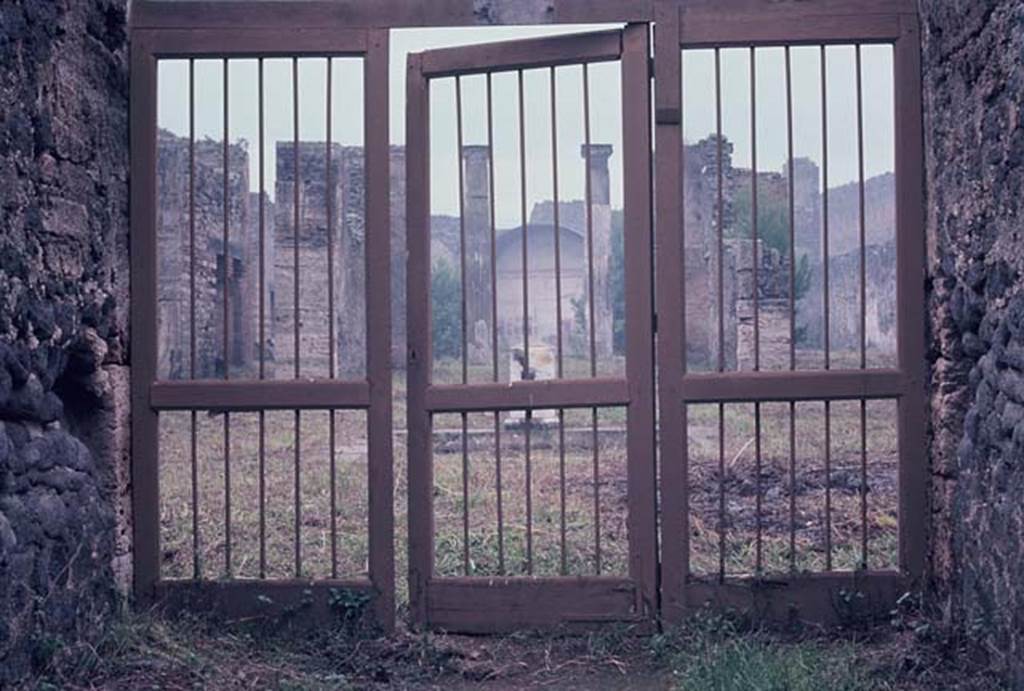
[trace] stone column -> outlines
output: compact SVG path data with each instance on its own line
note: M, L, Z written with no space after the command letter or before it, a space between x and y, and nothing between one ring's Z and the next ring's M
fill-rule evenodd
M488 146L463 146L464 222L466 242L466 290L469 355L474 364L489 363L491 336L491 271L490 260L491 238L490 153Z
M613 318L609 286L611 255L611 217L609 160L613 153L613 146L606 144L593 144L588 148L586 144L581 147L581 155L588 163L590 179L590 211L592 222L594 268L594 310L596 350L599 357L608 357L612 354L613 340ZM584 238L584 251L587 252L586 232Z

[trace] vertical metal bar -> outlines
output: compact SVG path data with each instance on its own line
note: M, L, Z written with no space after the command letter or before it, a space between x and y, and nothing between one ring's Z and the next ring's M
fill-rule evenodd
M830 237L829 196L828 118L827 97L827 63L826 48L823 44L820 48L820 62L822 105L822 147L823 155L822 172L823 180L822 193L823 215L823 317L824 343L824 367L827 371L831 366L830 301L830 258L829 241Z
M824 522L825 552L825 571L832 571L832 505L831 482L831 401L826 400L824 404L825 424L825 518Z
M795 186L794 153L793 114L793 94L790 46L786 45L785 50L785 71L787 114L788 206L788 221L790 256L789 308L790 316L790 370L796 370L795 348L796 329L795 322L796 262L795 233Z
M461 76L456 76L455 81L458 163L460 255L460 308L461 330L461 384L468 385L468 334L467 311L467 260L465 210L464 150ZM463 568L465 575L469 575L470 564L469 531L469 485L468 426L467 415L464 411L461 415L462 454L463 542Z
M455 82L458 164L458 179L460 258L460 309L461 331L461 384L468 384L468 339L466 281L467 262L466 251L465 200L463 121L461 77L455 76Z
M863 111L862 73L861 62L861 45L855 45L857 105L858 182L859 224L860 288L860 369L866 369L866 359L866 240L865 203L865 177Z
M752 282L752 293L754 320L754 371L760 371L759 277L760 261L758 215L758 165L757 160L756 49L752 45L749 50L751 143L751 218L753 263ZM755 502L756 528L755 564L755 572L759 577L763 572L763 505L761 427L761 402L754 402L755 426L756 497Z
M196 233L195 210L195 88L194 59L189 59L189 193L190 297L190 378L195 380L197 371L196 292ZM190 441L192 508L193 556L193 579L200 580L202 573L200 554L200 545L198 507L198 464L197 441L197 411L193 410L190 414Z
M133 448L131 456L132 474L132 498L135 511L133 526L134 550L134 591L138 602L144 605L152 603L156 596L155 587L160 578L159 443L158 415L149 402L150 387L157 374L157 316L158 312L157 269L157 65L152 46L144 35L133 37L131 53L130 135L131 167L131 226L133 240L131 251L132 289L131 318L132 338L131 425Z
M865 571L868 567L868 468L867 445L867 403L865 399L860 400L861 461L859 490L860 494L861 542L861 556L860 565Z
M682 88L680 33L680 8L673 3L655 3L657 34L655 43L657 123L657 223L657 349L660 462L662 495L661 509L664 538L661 549L662 564L660 584L661 612L666 621L679 622L685 614L685 586L689 573L689 518L688 495L687 411L682 398L685 367L685 312L683 263L685 236L683 187Z
M596 378L596 348L594 256L593 209L591 161L592 153L589 72L589 65L584 62L582 75L583 83L583 96L585 151L585 178L587 253L588 270L587 279L590 376ZM600 576L602 569L600 534L601 519L600 502L598 412L596 407L591 409L592 417L592 468L595 554L595 571Z
M266 344L265 321L266 261L265 194L265 125L264 102L264 61L262 57L258 61L258 115L259 201L259 378L265 379L265 356ZM261 410L259 414L259 577L266 578L266 520L265 516L266 500L265 461L265 411Z
M756 94L756 49L752 46L750 50L750 89L751 111L751 215L753 266L753 280L752 293L754 317L754 371L760 371L759 274L760 267L758 203L757 121Z
M555 294L557 369L557 378L563 378L564 367L562 320L561 240L558 153L557 100L556 68L552 66L549 73L550 85L551 128L552 146L552 181L554 230ZM559 449L560 548L560 574L567 575L567 533L565 448L564 409L559 409L558 414L559 435L558 439Z
M293 172L293 268L294 290L293 316L294 328L294 379L300 379L300 265L299 254L300 212L299 207L300 195L299 92L298 57L292 57L293 75L293 141L294 149ZM301 545L301 411L294 410L294 539L295 575L298 579L302 575Z
M498 325L497 294L497 235L494 166L494 136L492 75L488 72L486 76L489 197L491 288L491 311L492 321L491 325L493 381L498 383L499 375ZM504 554L504 532L501 464L501 427L500 414L497 410L494 414L495 456L495 479L498 540L498 571L501 576L505 573Z
M830 260L829 239L830 235L829 202L828 114L827 101L827 61L826 48L823 44L820 48L820 73L822 104L822 113L823 189L822 193L823 215L823 308L824 350L824 369L829 370L831 366L830 301ZM832 531L831 526L832 510L831 487L831 401L824 401L825 448L825 533L826 571L832 571Z
M716 141L717 243L717 298L716 307L718 326L718 359L717 368L720 373L725 371L724 287L724 202L723 147L721 81L721 49L714 48L715 84ZM726 535L725 468L725 424L724 403L718 405L719 435L719 458L718 489L719 511L718 522L719 544L719 580L723 583L725 576Z
M518 71L518 96L520 139L521 207L522 237L521 245L522 263L523 336L524 352L524 374L526 378L533 378L530 366L528 264L528 230L526 176L526 137L524 83L523 69ZM527 573L532 575L533 565L532 503L532 478L531 445L532 410L526 410L524 437L525 450L526 516L526 559Z
M790 45L785 47L785 71L787 115L787 152L788 178L788 220L790 255L789 307L790 317L790 370L796 370L795 352L795 338L796 334L795 319L796 265L795 234L795 197L792 75ZM792 571L796 571L796 510L795 506L796 476L795 422L796 418L795 402L790 401L790 408L790 522L790 566Z
M718 475L718 519L719 557L719 582L724 582L726 567L726 497L724 481L725 475L725 419L724 404L718 404L718 438L719 452Z
M789 559L791 572L796 572L797 568L796 557L796 454L795 441L796 407L795 402L789 401L789 449L790 453L789 462Z
M366 169L365 215L367 222L365 253L365 289L367 348L367 370L370 387L370 406L368 410L369 546L369 577L375 588L374 608L379 626L388 634L395 625L393 454L391 345L392 326L391 307L391 156L389 130L389 31L382 29L368 32L369 41L364 66ZM429 513L415 515L420 522L430 524ZM429 268L429 249L423 256ZM429 302L429 290L422 295Z
M463 526L463 570L465 575L470 575L470 547L469 524L469 467L468 444L468 429L467 412L461 412L461 421L462 481Z
M867 367L866 354L866 226L864 132L862 63L861 45L857 44L855 48L856 70L858 162L859 222L860 266L860 337L860 366L863 370ZM866 569L868 557L867 494L867 426L866 399L860 399L860 440L861 444L860 493L861 525L861 566Z
M230 212L229 179L230 160L229 139L229 61L224 58L223 63L223 224L223 336L224 380L230 379L230 304L229 299L230 291L231 259L229 226ZM231 453L230 430L230 413L224 412L224 467L225 489L225 560L227 577L232 578L231 483L230 460Z
M432 419L425 406L425 394L431 380L432 368L430 277L430 109L429 82L423 75L422 55L412 54L407 59L407 99L406 138L409 169L407 198L407 249L409 258L407 284L408 354L408 405L407 420L409 445L407 470L408 476L409 590L411 618L415 624L425 625L428 615L428 585L434 571L434 517L433 506Z
M329 378L336 379L336 358L335 267L334 222L335 189L333 175L333 103L333 59L329 57L326 60L326 137L325 166L328 282L328 311L327 320L329 331ZM329 422L330 524L331 578L338 576L336 464L336 411L332 409L329 413Z

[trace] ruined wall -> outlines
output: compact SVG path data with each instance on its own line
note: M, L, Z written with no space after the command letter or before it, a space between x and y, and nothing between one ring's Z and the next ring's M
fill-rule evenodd
M995 664L1012 672L1016 684L1024 685L1024 449L1024 184L1024 107L1024 6L1017 0L921 0L926 128L932 383L933 556L936 585L945 599L950 619L991 652Z
M62 3L8 0L0 5L0 687L29 673L78 637L91 633L119 606L118 586L130 578L127 508L127 293L128 287L127 86L125 0L70 0Z

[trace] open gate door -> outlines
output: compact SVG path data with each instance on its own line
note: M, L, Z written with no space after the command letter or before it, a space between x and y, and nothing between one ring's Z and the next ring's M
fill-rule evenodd
M482 632L614 621L650 624L656 612L656 545L652 307L652 215L649 33L647 25L630 25L623 30L437 50L409 56L407 89L409 577L412 616L419 625L453 631ZM611 263L612 200L597 159L607 160L611 149L591 142L591 123L621 108L623 225L621 285L624 347L612 348L613 319L603 303L615 278ZM567 137L558 112L565 104L563 76L582 87L582 164L582 202L559 199L570 164L557 153ZM459 199L458 236L432 220L432 202L452 188ZM606 63L621 63L619 102L591 98ZM486 119L486 144L469 147L463 119ZM455 97L453 122L430 122L440 96ZM513 199L517 228L502 231L500 200ZM496 106L499 82L507 78L513 107ZM483 108L468 108L464 94L476 79ZM542 96L525 98L524 82L543 81ZM542 150L547 180L526 163ZM438 125L450 126L458 137L439 142ZM448 176L439 161L441 149L455 160ZM500 150L516 139L515 154L501 158ZM527 190L536 203L532 217L527 216ZM516 171L496 182L496 167ZM547 144L531 148L542 130Z

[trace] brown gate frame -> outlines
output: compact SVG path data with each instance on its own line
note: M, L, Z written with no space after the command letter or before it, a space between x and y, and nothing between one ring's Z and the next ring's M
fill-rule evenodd
M278 49L281 38L344 33L359 29L604 22L657 22L656 34L680 38L656 43L660 69L674 70L684 34L704 33L706 40L781 43L803 40L837 40L869 27L887 26L888 39L897 42L899 138L900 299L913 308L900 330L900 369L905 375L900 424L901 445L900 556L903 585L918 585L925 571L927 503L924 442L923 253L920 241L921 213L920 74L916 7L912 0L552 0L530 8L512 7L516 0L495 0L493 13L481 13L475 0L135 0L128 6L131 44L132 276L132 409L135 594L144 603L157 595L159 564L157 501L156 414L149 397L156 370L155 316L156 272L153 250L155 183L155 71L153 39L165 34L175 40L166 50L181 51L203 35L209 50L227 36L249 35L261 49ZM678 240L665 226L679 210L669 191L680 174L679 161L663 152L678 148L679 83L663 78L657 101L658 175L664 181L657 199L659 256L679 251ZM683 403L683 372L669 355L681 352L682 316L663 311L658 346L661 415L674 420ZM661 570L664 612L673 620L685 611L686 545L670 540L663 545ZM686 514L685 469L670 461L662 467L662 512L678 525ZM675 426L666 426L660 446L663 458L681 459L684 442ZM389 597L392 536L377 535L387 555L377 562L383 596ZM659 305L671 297L672 286L682 284L679 276L663 275L658 277L657 294ZM293 390L281 404L289 408L306 399ZM390 491L390 466L373 481ZM713 386L733 388L728 377ZM734 394L749 401L749 392L734 389ZM388 76L383 68L375 77L382 84ZM276 394L286 398L287 385ZM688 376L688 386L700 381ZM382 611L382 620L394 616Z
M656 7L656 71L659 79L656 106L658 195L657 202L657 283L661 476L663 541L661 576L662 615L670 622L707 603L753 612L763 619L788 620L794 615L823 622L838 617L835 605L844 591L864 593L868 602L886 612L903 591L922 587L926 564L927 466L925 435L925 381L923 164L918 18L910 0L804 3L811 12L796 22L766 2L699 0L681 3L659 0ZM838 43L886 43L894 45L897 214L898 367L893 370L842 370L687 374L682 356L685 337L681 179L682 173L681 49L697 47L743 47ZM898 399L899 461L899 571L822 572L779 577L697 580L690 575L686 404L697 403L862 400L868 398Z
M230 616L264 615L310 605L315 616L328 615L331 593L339 588L364 593L371 599L375 622L388 632L394 628L393 480L390 348L390 236L388 100L388 31L312 28L242 28L190 26L194 17L180 24L142 29L133 22L131 37L131 104L132 434L132 485L134 513L134 592L138 602L220 610ZM157 70L158 59L216 58L337 57L364 57L366 176L366 265L367 377L362 381L318 380L197 380L166 382L157 380ZM367 412L369 481L369 578L348 580L160 580L158 412L180 410L257 411L282 410L363 410ZM211 11L204 3L195 3L199 10Z
M654 416L651 151L649 27L645 24L632 24L620 31L542 38L432 51L410 56L407 81L408 239L408 280L409 568L410 603L414 620L421 625L455 631L488 632L604 621L631 621L650 626L657 612L657 563ZM611 61L621 60L624 141L625 271L628 328L626 377L451 385L432 385L429 135L429 81L433 78ZM434 573L432 415L451 412L585 408L613 405L627 406L627 444L629 577L439 577Z

